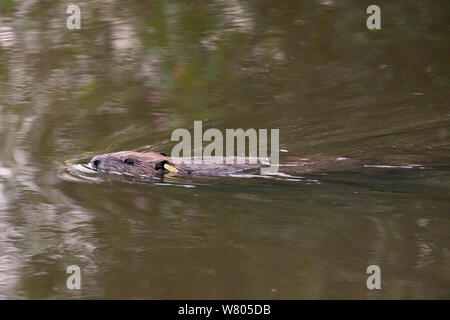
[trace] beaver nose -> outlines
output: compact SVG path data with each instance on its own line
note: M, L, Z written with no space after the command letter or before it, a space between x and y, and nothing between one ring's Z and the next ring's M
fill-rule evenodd
M94 157L94 159L93 157L89 164L90 167L94 169L97 169L100 164L101 161L100 160L98 157Z

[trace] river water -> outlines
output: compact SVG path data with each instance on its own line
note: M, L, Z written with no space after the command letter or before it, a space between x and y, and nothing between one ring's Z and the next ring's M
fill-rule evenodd
M172 178L162 182L138 182L116 179L105 179L73 169L97 154L122 150L144 150L170 152L175 143L170 135L177 127L192 130L194 120L202 120L204 128L280 128L280 147L286 156L322 155L355 156L405 154L450 158L450 85L448 20L449 4L444 1L381 1L381 30L367 30L367 2L342 0L292 1L283 0L143 1L72 1L81 8L81 30L70 30L66 28L67 1L0 0L0 298L49 299L186 299L258 298L263 299L449 299L450 295L450 174L449 168L378 168L358 172L318 173L292 179L281 176L265 177L250 175ZM370 264L381 267L381 289L368 290L366 283ZM81 289L70 290L66 285L68 265L80 266Z

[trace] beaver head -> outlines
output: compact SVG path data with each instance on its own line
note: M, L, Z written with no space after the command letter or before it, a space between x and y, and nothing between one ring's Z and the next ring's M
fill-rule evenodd
M170 158L161 153L150 152L146 153L142 153L130 151L122 151L118 152L105 154L94 156L90 162L89 167L99 172L106 173L116 173L134 176L145 175L154 175L160 172L164 172L164 164L168 164Z

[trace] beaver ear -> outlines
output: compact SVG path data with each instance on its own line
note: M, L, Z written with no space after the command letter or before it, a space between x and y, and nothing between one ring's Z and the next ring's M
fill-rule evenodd
M161 161L157 163L156 164L154 168L155 170L159 170L164 169L164 165L167 164L168 164L170 163L166 160L162 160L164 161Z

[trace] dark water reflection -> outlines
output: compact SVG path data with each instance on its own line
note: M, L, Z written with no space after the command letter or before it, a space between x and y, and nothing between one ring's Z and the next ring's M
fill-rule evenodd
M443 1L401 1L382 3L382 31L369 32L365 25L367 3L355 1L196 1L77 1L82 10L82 30L66 30L66 1L0 0L0 298L423 298L449 298L450 270L449 169L382 170L309 176L296 181L245 177L184 178L162 183L135 183L82 178L66 170L71 164L107 150L140 149L171 152L170 133L178 127L191 128L194 120L203 120L205 128L280 128L280 145L293 156L308 154L340 155L409 154L449 157L449 73L448 4ZM366 290L366 267L372 263L382 267L382 291ZM82 290L66 290L66 266L78 264L82 272Z

